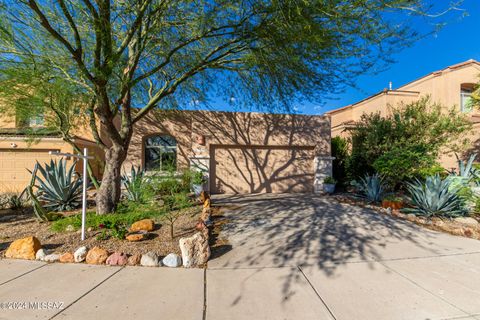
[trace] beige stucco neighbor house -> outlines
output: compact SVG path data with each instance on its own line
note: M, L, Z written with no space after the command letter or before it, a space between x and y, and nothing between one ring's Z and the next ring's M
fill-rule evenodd
M133 136L123 170L127 173L132 165L141 167L148 171L174 169L179 170L190 167L201 168L208 177L208 188L214 193L302 192L315 192L321 190L323 179L331 173L330 142L330 123L328 117L278 114L196 111L170 111L152 113L135 124ZM44 162L51 158L47 151L56 150L72 153L73 149L58 136L45 137L33 143L28 143L15 129L15 119L3 119L0 131L0 192L21 190L29 182L30 176L27 170L33 168L35 161ZM94 166L97 174L101 176L102 154L86 131L75 139L81 147L86 146L95 156Z
M450 108L454 106L467 114L473 123L473 131L471 139L472 147L468 152L472 152L478 149L480 142L480 114L478 110L473 110L468 102L474 88L480 79L480 62L473 60L468 61L453 65L441 70L433 72L425 76L401 86L396 89L385 89L378 93L360 101L355 103L326 113L331 119L331 131L332 137L339 136L348 137L348 128L355 125L355 122L359 120L364 113L372 113L379 112L385 115L388 111L390 106L397 106L401 103L409 103L429 95L432 102L438 103L445 107ZM457 167L455 154L451 152L446 152L439 160L442 165L448 169Z

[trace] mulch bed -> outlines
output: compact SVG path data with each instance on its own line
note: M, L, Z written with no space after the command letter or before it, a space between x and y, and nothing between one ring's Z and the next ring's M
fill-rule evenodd
M16 210L0 210L0 256L3 257L6 250L12 241L29 236L35 236L40 240L42 247L47 249L52 253L57 253L74 252L79 246L87 246L88 249L97 246L105 249L110 252L118 251L126 253L131 255L136 254L143 254L150 251L157 253L160 257L172 253L181 254L178 241L182 237L188 237L196 232L195 226L200 216L201 206L197 206L183 210L185 214L182 214L175 223L175 238L171 241L170 234L170 227L164 220L158 219L153 219L156 223L156 229L151 232L149 239L137 242L131 242L114 238L110 238L106 240L97 240L97 236L103 231L99 230L86 231L86 241L80 241L81 231L67 232L55 232L51 230L51 222L40 222L35 219L30 209Z

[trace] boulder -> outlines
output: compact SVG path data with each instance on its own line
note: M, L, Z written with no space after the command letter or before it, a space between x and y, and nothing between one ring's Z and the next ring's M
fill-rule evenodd
M137 232L133 233L127 234L125 239L128 241L133 242L141 241L145 239L146 239L147 233L143 232Z
M122 252L115 252L109 256L106 261L107 266L108 265L117 266L122 266L127 264L128 262L128 255Z
M178 267L182 265L182 260L180 256L176 254L172 253L169 254L163 258L162 262L163 264L164 265L168 267Z
M87 252L86 259L86 263L88 264L92 264L99 265L105 263L109 255L107 250L106 252L106 250L99 247L95 247L91 249Z
M150 231L154 230L155 224L153 220L151 219L144 219L133 223L130 228L130 232L145 231Z
M454 220L455 222L467 227L476 228L479 224L479 222L475 219L471 217L456 217L458 218L454 218Z
M197 232L193 236L186 238L180 238L179 243L182 255L183 266L188 268L191 267L201 266L207 262L210 256L210 248L208 242L208 229L203 230L205 231Z
M59 261L60 257L60 254L55 254L55 253L53 254L49 254L45 256L43 261L51 263Z
M44 261L45 256L48 255L48 251L45 249L42 248L40 249L36 252L36 260L43 261Z
M68 252L60 256L59 261L59 262L64 263L73 263L75 262L74 255L72 253Z
M41 245L39 240L35 237L31 236L25 238L19 239L12 242L8 248L5 253L5 258L21 259L36 260L36 252L41 249Z
M141 259L141 255L137 254L133 254L135 255L129 256L127 264L130 266L135 266L140 264Z
M84 261L86 257L87 253L87 247L83 246L80 246L74 253L74 262L79 263Z
M159 258L157 254L153 252L149 252L145 254L144 254L141 256L140 265L150 267L155 267L159 266Z

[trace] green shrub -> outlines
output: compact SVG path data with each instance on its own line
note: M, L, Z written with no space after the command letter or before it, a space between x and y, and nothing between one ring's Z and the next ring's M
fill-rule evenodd
M346 171L346 167L349 156L348 144L347 140L341 137L333 137L331 140L331 155L335 158L332 163L332 172L333 178L337 180L340 185L345 185L347 178Z
M459 196L457 187L452 186L450 179L443 179L438 175L427 177L425 182L416 179L415 181L407 184L407 188L412 208L401 209L405 212L428 217L437 216L450 217L465 216L468 212L465 206L464 200Z
M324 184L336 184L337 182L333 177L327 176L329 177L326 177L323 181Z
M386 116L379 113L364 114L355 126L351 130L351 155L347 161L347 176L351 179L357 179L366 174L377 172L383 176L390 185L395 186L401 185L403 181L407 181L422 176L427 171L438 166L437 160L441 148L461 149L467 140L463 138L470 129L471 125L466 116L453 108L446 112L442 106L435 104L430 104L428 98L426 98L410 104L391 109Z
M193 205L191 200L186 193L176 193L178 194L167 195L163 196L162 199L166 208L168 211L184 209L185 208L190 207Z

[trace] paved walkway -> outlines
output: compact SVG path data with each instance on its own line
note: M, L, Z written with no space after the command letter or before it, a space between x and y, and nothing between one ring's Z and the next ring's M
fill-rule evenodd
M0 260L0 308L4 302L17 302L16 310L6 309L0 310L0 319L222 319L353 319L357 320L400 319L480 319L480 241L473 240L430 231L408 223L373 213L368 210L340 204L318 196L306 195L260 195L216 198L214 202L226 206L225 216L226 222L224 235L230 242L222 248L222 254L211 261L207 270L127 267L123 268L77 264L46 264L37 262L14 260Z

